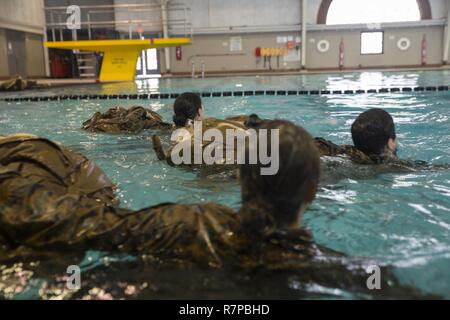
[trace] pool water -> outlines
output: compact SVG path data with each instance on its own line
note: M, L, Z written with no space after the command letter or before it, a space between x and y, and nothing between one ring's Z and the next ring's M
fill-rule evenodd
M322 184L316 200L306 214L303 223L312 231L316 242L349 255L369 257L396 267L396 274L403 283L410 284L427 292L450 298L450 170L382 174L361 180L346 178ZM118 186L118 193L123 206L136 209L164 202L190 203L212 201L236 208L240 207L240 190L237 182L225 179L221 181L198 177L195 172L174 168L156 160L149 138L154 131L148 131L135 135L111 135L86 133L80 130L81 124L96 111L104 111L113 106L143 105L161 114L166 121L171 121L173 100L70 100L42 102L0 102L0 135L25 132L56 140L96 161ZM222 118L234 115L256 113L261 117L287 119L305 127L312 135L326 138L338 143L351 143L350 126L357 115L368 108L381 107L391 113L396 123L400 158L424 160L433 163L450 163L450 92L402 92L382 94L230 97L203 98L207 116ZM410 86L447 85L450 81L450 71L430 71L426 72L368 72L356 74L240 77L204 79L151 79L128 83L65 87L65 88L2 94L0 97L63 94L102 94L199 91L251 90L266 89L282 90L321 89L336 90ZM99 268L97 292L103 293L99 279L109 279L104 264L105 258L114 269L113 260L134 261L133 257L109 257L97 252L87 252L83 261L92 269ZM307 294L273 296L273 292L261 297L308 298L319 296L348 299L352 294L320 288ZM29 283L8 297L15 298L35 298L43 281L43 276L30 276ZM213 293L199 291L191 296L213 298L230 297L217 288ZM136 283L141 283L145 273L137 267L126 266L131 270ZM236 297L252 298L257 290L251 284L247 293L233 291ZM17 265L11 262L0 271L15 269L23 273L26 265ZM116 266L115 279L119 281L124 270ZM9 286L1 279L0 292ZM264 288L264 281L260 279L257 283Z

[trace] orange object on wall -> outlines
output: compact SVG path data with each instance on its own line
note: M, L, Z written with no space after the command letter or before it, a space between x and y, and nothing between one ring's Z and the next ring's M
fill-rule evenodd
M255 55L258 57L270 57L274 56L276 57L283 56L288 54L288 49L285 47L276 47L262 48L258 47L255 51Z

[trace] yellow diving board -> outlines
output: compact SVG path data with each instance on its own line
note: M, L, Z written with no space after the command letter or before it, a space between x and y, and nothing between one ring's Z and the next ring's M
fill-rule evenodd
M103 60L99 80L102 81L130 81L134 80L136 72L136 66L139 55L142 50L154 48L163 48L173 46L191 45L191 38L154 38L156 39L126 40L93 40L71 41L49 42L44 43L45 47L49 48L98 52L103 52Z

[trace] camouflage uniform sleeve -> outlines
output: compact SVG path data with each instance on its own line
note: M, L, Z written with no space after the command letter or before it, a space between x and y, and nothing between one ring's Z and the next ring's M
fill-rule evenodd
M157 135L152 135L152 140L153 148L157 156L158 160L167 160L169 156L167 152L164 150L160 137Z
M185 259L195 262L212 266L220 266L234 249L235 233L239 225L236 213L229 208L216 204L208 203L187 205L177 204L165 204L131 213L126 215L127 224L132 226L128 238L123 242L122 249L126 251L135 250L148 253L158 257L165 258Z
M230 121L232 121L238 123L242 126L246 126L245 125L248 121L249 120L249 116L245 115L241 115L237 116L234 116L225 118L225 120Z
M349 157L353 161L360 164L372 164L377 163L376 160L360 151L353 146L349 145L338 145L328 140L321 138L315 138L314 140L315 144L318 149L321 156L334 156L345 155Z
M232 210L212 204L194 205L165 204L140 210L135 212L93 201L86 197L76 197L71 195L55 198L43 191L33 195L33 200L28 202L26 207L18 205L1 206L2 212L0 216L0 233L11 247L24 246L37 249L72 250L94 249L144 254L160 259L174 260L179 259L211 266L221 266L224 259L233 255L233 243L237 220Z
M385 162L386 165L391 167L393 170L410 172L411 171L418 171L429 170L433 171L438 170L446 170L450 169L450 164L433 164L425 161L419 160L407 160L399 159L395 158L395 159Z
M328 140L318 137L314 138L314 142L321 156L335 156L341 154L345 153L344 152L341 147L335 144Z

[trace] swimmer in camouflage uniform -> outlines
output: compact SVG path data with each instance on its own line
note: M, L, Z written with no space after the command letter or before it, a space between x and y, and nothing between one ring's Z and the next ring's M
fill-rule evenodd
M347 145L339 146L321 138L316 138L315 141L321 155L330 156L334 156L342 154L347 154L354 162L362 164L378 164L397 161L397 144L395 128L392 116L382 109L371 109L359 115L352 125L351 130L353 141L356 146Z
M203 109L201 99L196 93L184 93L176 99L174 106L174 124L165 123L159 114L149 109L139 106L134 106L130 108L118 107L111 108L104 113L97 112L89 119L82 124L82 129L91 132L96 132L117 134L122 133L138 133L146 129L163 129L172 130L178 127L190 126L191 121L203 119ZM243 123L247 117L243 116L232 117L237 122Z
M369 292L366 285L368 275L365 270L368 261L349 258L344 255L314 243L312 236L301 224L303 213L315 197L320 172L319 155L310 136L305 130L287 121L267 121L260 128L280 130L279 159L280 169L276 175L260 175L261 164L242 165L240 169L241 181L242 207L237 211L215 203L187 204L162 204L136 211L119 208L113 193L114 186L101 169L83 156L72 153L63 147L48 140L28 135L18 135L0 138L0 238L2 251L12 257L22 246L34 251L55 250L71 251L93 249L145 254L164 263L188 267L191 263L213 267L228 266L253 270L289 270L298 273L306 282L310 280L325 286L331 286L366 294L390 294L396 297L417 296L415 289L401 287L388 268L382 268L382 289Z
M215 142L213 138L203 139L204 132L209 129L216 129L220 131L223 137L226 137L226 131L229 129L246 136L247 123L249 118L248 116L234 116L223 120L215 118L204 118L204 108L200 96L194 93L187 92L182 94L175 100L173 121L180 134L174 138L173 143L166 152L163 147L160 137L156 135L152 135L153 147L158 159L166 161L169 165L174 166L171 155L173 148L178 144L190 139L191 160L196 158L195 152L200 151L201 155L207 147L216 149L221 147L224 157L219 164L206 165L205 163L198 164L183 164L183 167L198 168L200 175L209 176L226 172L235 172L238 168L235 163L235 159L226 159L226 149L233 148L235 157L237 154L237 139L235 138L232 146L228 145L225 138L222 144L211 145ZM194 133L195 124L201 124L201 129L198 137ZM199 150L193 147L197 143L202 146ZM233 164L228 164L224 165L225 162L233 162Z
M337 145L330 141L320 138L315 138L315 143L321 156L342 156L347 157L355 163L366 165L380 164L391 170L409 171L414 170L449 168L447 164L439 165L432 165L424 161L418 161L402 160L397 157L397 140L395 126L392 116L387 112L381 109L374 108L360 114L352 124L351 131L354 146L350 145Z

